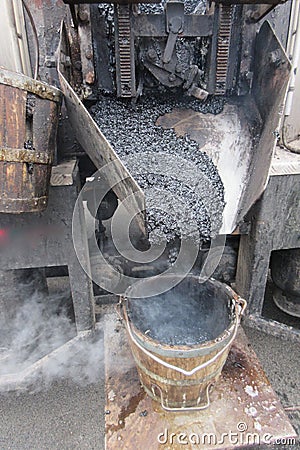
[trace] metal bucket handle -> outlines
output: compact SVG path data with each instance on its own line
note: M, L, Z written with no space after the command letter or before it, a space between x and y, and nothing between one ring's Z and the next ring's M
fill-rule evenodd
M120 311L122 311L122 306L125 313L121 315L125 321L127 330L131 339L134 343L142 352L155 361L160 364L169 369L174 370L183 374L183 375L190 376L194 374L198 371L205 368L210 365L218 359L228 348L232 343L235 338L240 320L240 318L244 311L247 305L247 302L239 296L235 296L234 300L235 302L235 308L236 318L233 335L226 345L215 355L209 360L199 365L193 369L189 371L187 371L181 368L168 363L157 356L153 354L147 350L137 341L132 332L132 331L126 310L124 306L124 297L121 298L119 303Z
M168 407L163 397L163 393L161 388L157 385L156 384L152 384L152 389L157 388L160 393L161 401L161 405L164 410L171 412L197 411L202 410L203 410L209 407L210 404L209 391L211 384L207 384L205 391L205 403L201 405L190 407L184 407L186 406L180 407Z

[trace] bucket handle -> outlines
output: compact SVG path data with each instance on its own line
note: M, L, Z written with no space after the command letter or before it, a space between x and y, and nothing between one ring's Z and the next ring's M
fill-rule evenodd
M171 407L167 406L164 400L162 390L158 385L154 384L152 384L152 388L157 388L160 393L161 401L161 405L163 409L169 412L179 412L192 411L196 411L203 410L209 407L210 404L209 391L211 384L207 384L205 391L206 402L203 404L198 406L190 407L181 407L175 408L177 407Z
M134 343L142 352L155 361L160 364L169 369L174 370L181 373L186 376L191 376L200 370L205 368L210 365L218 359L228 348L232 343L236 336L241 315L242 315L247 305L247 301L238 296L234 298L235 302L236 322L235 321L234 331L232 336L228 343L215 355L209 360L203 363L191 370L187 371L181 368L168 363L157 356L153 354L146 349L137 341L132 332L128 317L126 313L122 316L125 320L127 330L131 339ZM120 309L124 306L123 302L124 298L121 298L119 303Z

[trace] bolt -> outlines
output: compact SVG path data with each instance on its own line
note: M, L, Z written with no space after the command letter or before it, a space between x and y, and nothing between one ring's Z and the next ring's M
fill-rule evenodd
M87 11L82 9L80 9L78 13L78 17L80 21L84 23L88 23L89 21L89 15Z
M157 56L157 55L156 51L152 48L150 48L147 53L148 58L152 60L155 60Z
M280 56L280 52L276 50L269 53L269 59L270 63L274 65L275 67L279 67L282 63L283 62Z
M74 64L74 68L79 71L81 71L82 67L82 65L80 61L76 61Z
M92 52L89 48L87 51L86 49L85 55L88 60L91 60L93 55L92 56Z
M121 41L121 44L126 45L130 44L129 43L129 39L124 37L123 37Z
M174 82L176 78L176 75L173 73L169 75L169 80L170 82Z
M93 84L95 80L94 72L92 71L91 71L87 73L85 77L85 80L87 84Z
M65 56L63 60L62 58L62 63L64 66L65 67L70 67L71 65L71 58L69 56Z
M183 68L181 64L179 63L178 63L175 68L175 70L177 73L181 73L183 70Z
M45 59L45 66L49 68L55 67L56 65L55 57L53 56L46 56Z

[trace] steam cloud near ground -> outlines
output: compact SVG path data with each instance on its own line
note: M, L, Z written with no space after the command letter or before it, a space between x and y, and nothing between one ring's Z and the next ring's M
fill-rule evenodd
M39 369L25 377L25 383L15 383L14 388L19 389L26 387L33 390L47 387L54 381L61 378L69 378L80 385L85 385L99 381L103 370L104 359L103 334L101 323L95 334L81 339L76 338L70 342L77 334L74 323L70 316L66 306L70 293L66 292L47 295L36 291L28 298L24 299L13 318L7 324L7 317L0 312L0 390L8 390L7 385L3 380L18 379L22 378L22 374L27 373L32 364L44 357L44 362ZM46 355L54 351L48 359Z

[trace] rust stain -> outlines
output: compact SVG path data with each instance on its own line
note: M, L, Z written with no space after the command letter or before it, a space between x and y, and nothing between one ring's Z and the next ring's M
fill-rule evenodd
M245 354L239 349L234 346L233 346L228 356L228 358L225 364L223 369L223 373L229 374L232 370L244 370L248 371L251 367L249 367L249 362Z
M107 431L111 431L113 433L125 428L126 420L126 418L135 412L139 404L144 398L146 394L143 388L141 386L139 392L135 395L131 397L130 397L128 405L124 406L122 406L120 412L118 416L118 420L117 424L112 424L107 426Z
M213 125L214 117L212 118L208 115L203 114L190 109L175 109L171 113L167 113L157 119L156 125L166 129L172 128L179 137L188 135L192 139L197 142L200 148L204 147L206 144L214 139L218 142L220 138L218 133L214 131L215 127Z
M93 84L95 81L95 77L94 73L90 71L90 72L87 73L85 77L86 83L91 84Z

